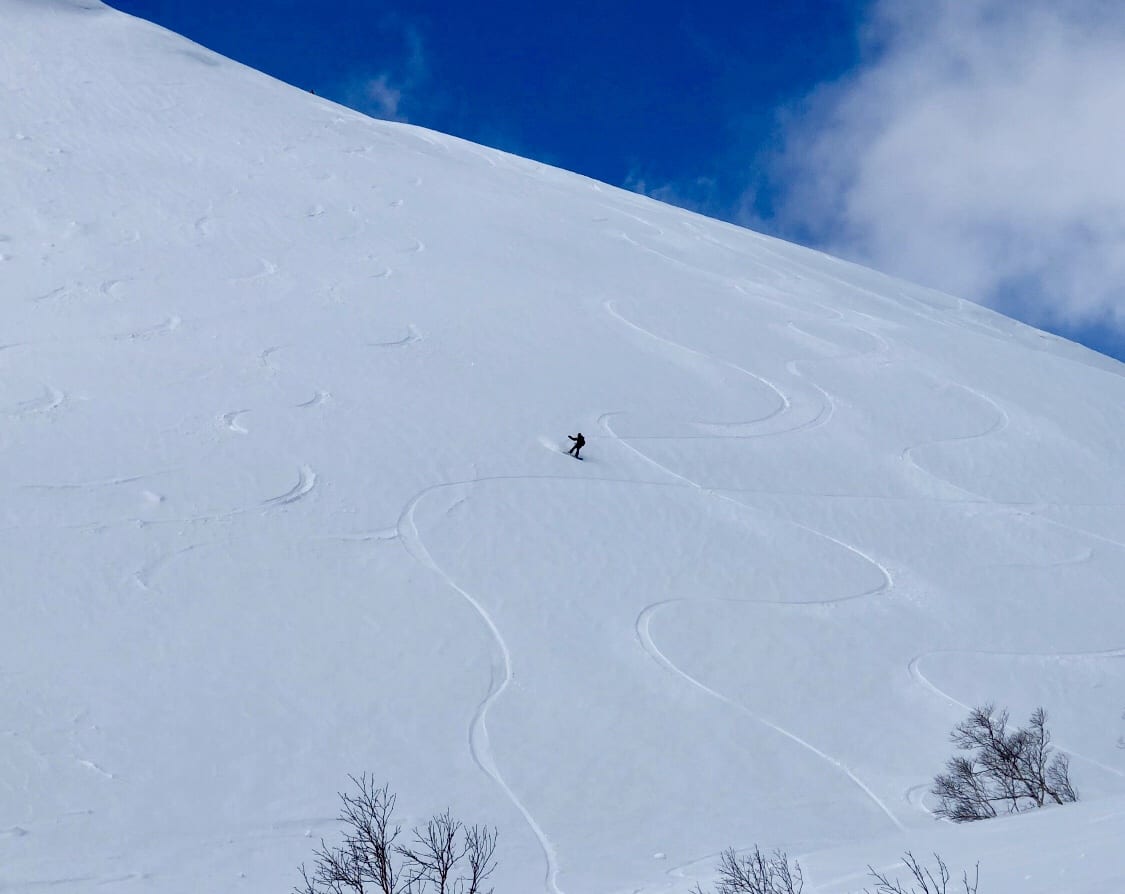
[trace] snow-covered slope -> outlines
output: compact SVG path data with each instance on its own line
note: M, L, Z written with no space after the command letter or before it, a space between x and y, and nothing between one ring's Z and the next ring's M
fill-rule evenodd
M0 889L182 893L287 890L319 836L333 836L337 791L364 770L392 784L406 824L449 805L459 817L500 827L498 892L685 891L725 846L784 847L807 863L811 891L858 890L864 865L940 845L956 860L982 860L982 893L1120 890L1125 862L1112 845L1125 831L1125 755L1115 748L1125 694L1125 461L1125 367L970 304L506 154L416 128L371 120L281 84L91 0L0 0ZM931 818L924 789L950 752L946 733L972 703L1006 703L1018 718L1043 703L1086 803L994 825L952 829ZM561 452L578 429L589 439L582 464Z

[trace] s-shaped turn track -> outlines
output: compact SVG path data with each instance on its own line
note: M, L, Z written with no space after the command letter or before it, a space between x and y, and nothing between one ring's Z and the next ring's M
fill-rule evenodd
M553 894L562 894L557 884L559 869L555 848L534 817L506 781L496 764L492 751L487 726L487 715L490 708L509 686L513 675L511 654L502 634L486 609L470 592L461 586L435 561L421 538L414 517L419 502L427 496L440 490L468 486L476 481L466 481L433 486L422 491L412 499L401 514L396 527L399 537L409 554L417 561L428 568L468 602L483 621L496 645L500 660L492 666L489 691L474 713L469 727L469 746L472 757L477 766L496 783L522 815L538 841L544 855L546 866L544 881L545 890Z

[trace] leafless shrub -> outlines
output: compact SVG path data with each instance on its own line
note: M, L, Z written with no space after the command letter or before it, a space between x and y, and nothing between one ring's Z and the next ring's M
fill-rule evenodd
M896 878L892 883L884 872L880 872L869 866L868 871L877 884L874 889L864 889L864 894L955 894L948 889L950 875L947 865L937 853L933 854L937 864L937 874L917 860L910 851L906 851L903 860L913 879L909 890ZM961 888L965 894L976 894L979 881L979 863L977 863L971 882L966 870L962 875Z
M1066 755L1053 753L1044 710L1038 707L1030 717L1028 726L1010 731L1008 727L1008 713L990 704L974 709L966 720L957 725L951 734L951 739L960 749L973 752L970 756L955 756L948 761L945 773L936 775L931 793L940 799L936 814L959 823L995 817L999 812L1014 813L1052 803L1061 804L1078 800L1078 795L1069 778L1069 762Z
M786 853L777 849L770 855L763 854L756 844L752 854L740 857L733 848L723 851L717 871L716 894L801 894L803 887L803 874L799 864L795 859L791 865ZM702 889L697 885L693 894L703 894Z
M342 808L339 819L345 826L343 844L331 848L323 841L314 853L316 860L311 872L301 865L302 882L292 894L472 894L491 894L492 890L483 887L495 868L496 830L478 826L467 826L452 817L448 810L432 818L425 827L413 829L411 844L399 844L402 828L392 819L396 798L385 785L380 787L366 775L351 778L356 790L353 794L341 793Z

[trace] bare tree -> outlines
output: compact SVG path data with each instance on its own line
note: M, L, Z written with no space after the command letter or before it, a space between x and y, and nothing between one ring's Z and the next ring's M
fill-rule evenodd
M803 874L799 864L795 859L791 865L786 853L777 849L770 855L763 854L755 844L753 853L740 857L733 848L722 853L717 872L716 894L801 894L803 887ZM693 894L703 894L702 889L697 885Z
M345 826L343 844L331 848L323 841L314 854L316 861L311 873L303 864L300 870L302 881L292 894L475 894L492 894L492 889L484 890L483 886L495 869L496 830L474 825L467 827L447 811L432 818L423 829L413 828L413 847L398 843L403 830L393 819L396 796L364 774L358 778L350 777L356 790L354 794L341 793L342 809L338 818Z
M492 859L496 842L496 832L478 826L466 827L459 821L454 820L448 810L431 819L424 830L414 829L415 847L399 849L399 853L404 856L415 870L418 879L428 884L436 894L482 894L481 885L491 874L494 867ZM467 863L468 875L462 874L458 867Z
M864 888L864 894L954 894L948 890L950 875L947 865L937 853L933 854L937 863L937 874L917 860L908 850L904 855L903 860L913 879L913 885L907 890L897 878L892 882L885 873L868 866L869 873L876 882L874 890ZM962 887L965 894L976 894L979 881L979 863L975 867L974 876L971 882L966 870L962 876Z
M1046 712L1038 707L1032 714L1026 727L1009 730L1007 710L997 711L993 704L973 709L966 720L957 725L951 734L951 739L961 750L973 752L970 756L955 756L948 761L945 773L935 776L932 792L940 801L936 814L960 823L994 817L1000 812L1014 813L1052 803L1061 804L1079 800L1069 778L1069 761L1066 755L1055 753L1050 744L1051 738L1046 726Z

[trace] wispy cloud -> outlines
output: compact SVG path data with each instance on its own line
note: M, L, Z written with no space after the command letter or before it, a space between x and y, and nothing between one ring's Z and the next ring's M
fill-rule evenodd
M706 173L667 178L647 173L640 165L634 164L620 184L624 188L656 200L714 218L731 221L756 231L772 233L779 229L768 212L771 191L764 173L769 155L763 150L745 150L740 144L737 151L725 152L721 158L704 161L701 165ZM747 165L748 152L755 162Z
M786 147L774 172L785 185L778 221L785 229L830 250L1047 324L1080 326L1100 319L1125 326L1125 6L1103 0L1023 0L880 0L864 32L867 62L842 82L821 88L789 122Z
M717 196L718 184L715 178L707 176L698 176L690 179L670 180L655 180L635 168L629 172L622 184L624 188L662 202L706 214L715 215L720 204Z
M376 117L389 120L406 120L400 117L399 110L402 99L402 89L394 84L390 74L384 73L367 80L363 85L364 101L364 111Z
M344 89L343 103L372 116L387 120L408 122L419 95L428 85L429 73L422 36L414 26L391 23L387 29L394 37L394 45L384 53L385 60L376 73L353 78Z

